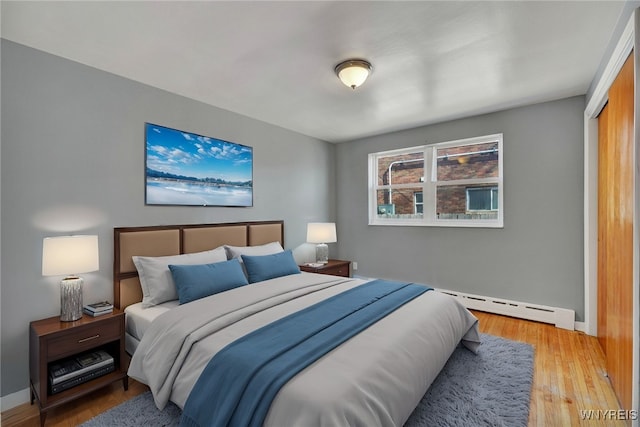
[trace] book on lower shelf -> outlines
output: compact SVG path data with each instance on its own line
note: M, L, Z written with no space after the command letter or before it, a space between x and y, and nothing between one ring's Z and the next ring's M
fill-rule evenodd
M92 370L67 380L54 384L50 384L50 393L55 394L76 386L91 380L107 374L112 372L115 370L115 366L113 363Z
M114 359L110 354L103 350L97 350L84 353L54 362L49 365L49 383L51 387L69 381L75 380L75 385L85 382L105 373L103 368L115 367ZM83 381L78 382L80 377Z

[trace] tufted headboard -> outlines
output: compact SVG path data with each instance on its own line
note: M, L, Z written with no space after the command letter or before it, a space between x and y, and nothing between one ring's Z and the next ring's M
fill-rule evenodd
M132 304L142 300L142 291L135 266L132 260L132 256L163 256L184 254L209 250L226 244L234 246L255 246L277 241L284 247L284 221L262 221L212 224L172 225L131 227L114 227L114 304L116 308L123 309Z

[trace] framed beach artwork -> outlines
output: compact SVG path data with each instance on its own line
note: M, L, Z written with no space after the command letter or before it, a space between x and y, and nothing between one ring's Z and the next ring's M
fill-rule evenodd
M149 123L145 123L146 155L146 179L145 204L150 205L220 206L239 207L251 207L253 203L253 151L252 147Z

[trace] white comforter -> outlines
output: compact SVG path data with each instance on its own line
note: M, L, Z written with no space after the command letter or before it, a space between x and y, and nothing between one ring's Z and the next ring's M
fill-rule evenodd
M343 344L304 370L285 385L274 399L264 424L268 426L402 426L460 341L474 352L479 342L477 319L452 297L435 291L429 291L416 298ZM203 369L215 353L234 340L255 329L331 296L364 283L358 279L347 279L324 275L303 273L270 280L238 288L180 306L158 317L146 332L132 359L128 373L130 377L149 385L158 408L162 409L170 399L182 409L191 390Z

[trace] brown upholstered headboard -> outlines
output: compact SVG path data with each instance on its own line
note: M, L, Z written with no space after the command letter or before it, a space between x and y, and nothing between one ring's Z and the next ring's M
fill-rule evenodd
M142 292L137 272L132 260L132 256L164 256L206 251L226 244L234 246L255 246L277 241L284 247L284 221L258 221L248 222L209 224L173 225L133 227L114 227L114 304L117 308L123 309L132 304L142 300Z

